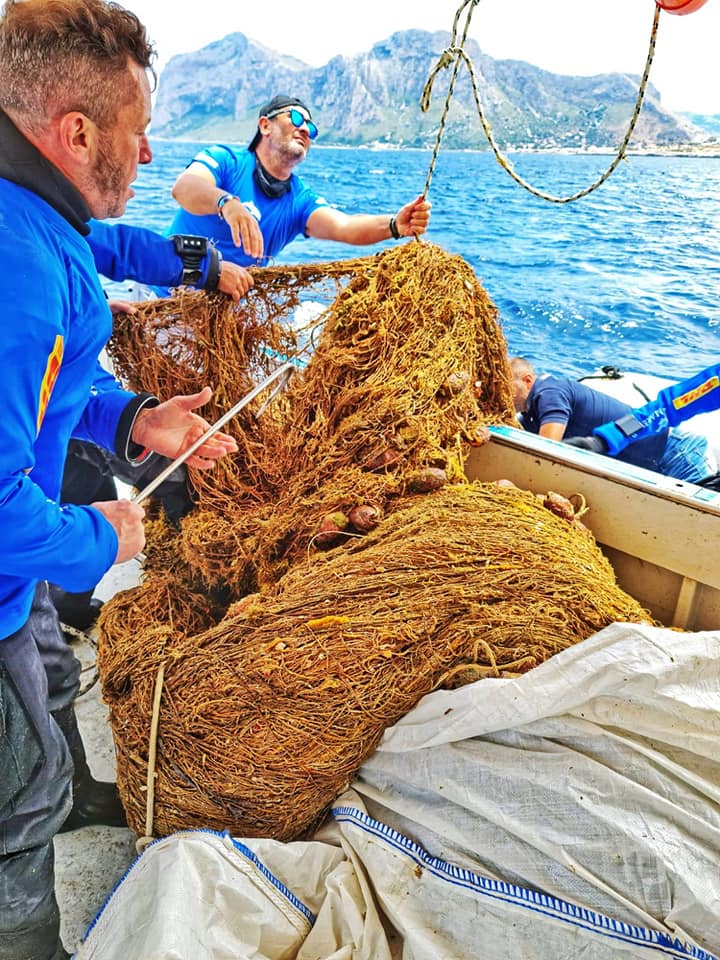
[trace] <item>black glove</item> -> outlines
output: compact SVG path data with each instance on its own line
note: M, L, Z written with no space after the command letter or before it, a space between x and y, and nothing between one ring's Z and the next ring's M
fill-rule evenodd
M586 436L584 437L574 437L565 439L564 442L569 445L601 454L607 454L608 449L607 445L603 439L597 436Z

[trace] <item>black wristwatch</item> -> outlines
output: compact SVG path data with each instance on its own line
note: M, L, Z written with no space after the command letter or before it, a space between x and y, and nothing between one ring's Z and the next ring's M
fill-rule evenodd
M175 235L170 238L173 242L176 253L182 261L183 265L181 284L196 287L200 282L203 275L202 262L207 254L208 248L208 241L206 237L187 235Z
M213 291L217 290L222 267L222 254L211 241L208 246L209 263L204 286L204 290Z

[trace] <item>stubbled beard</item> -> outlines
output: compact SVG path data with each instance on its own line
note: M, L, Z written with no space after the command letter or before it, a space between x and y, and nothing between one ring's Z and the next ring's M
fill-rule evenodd
M288 152L294 157L300 156L304 158L306 156L308 149L304 144L294 140L292 140L288 147Z
M304 159L307 153L307 149L305 145L294 139L285 140L276 147L285 160L291 161L295 161Z
M126 165L119 161L114 150L111 137L107 134L102 134L99 140L96 160L90 175L96 191L100 194L100 201L105 209L104 217L116 217L124 213L127 202L127 193L129 185L127 181Z

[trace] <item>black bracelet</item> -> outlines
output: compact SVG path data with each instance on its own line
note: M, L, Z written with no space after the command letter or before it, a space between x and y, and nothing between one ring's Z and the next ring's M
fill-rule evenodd
M401 235L397 228L396 217L392 216L389 222L389 229L391 236L395 239L400 239Z
M213 291L217 290L218 284L220 278L222 261L222 254L215 246L209 243L208 250L209 263L206 278L204 285L204 289L208 291Z

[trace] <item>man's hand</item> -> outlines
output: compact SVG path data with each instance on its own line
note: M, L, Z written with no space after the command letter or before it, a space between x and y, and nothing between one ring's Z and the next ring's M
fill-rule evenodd
M564 442L569 445L601 454L607 454L608 448L604 441L599 436L588 436L584 437L574 437L564 439Z
M223 260L221 266L221 270L219 279L217 289L231 297L235 302L245 296L251 287L254 286L254 279L252 275L249 271L242 267L229 261Z
M223 188L217 185L213 174L201 163L194 161L178 177L172 189L172 196L185 210L192 214L199 215L218 212L217 203L226 193ZM251 213L237 197L231 196L222 205L220 215L230 228L235 246L243 248L246 254L256 259L262 258L264 246L262 234L258 223Z
M402 207L396 215L395 220L398 231L402 236L418 235L425 232L429 224L431 204L420 196L413 201Z
M117 314L122 314L131 315L137 313L136 305L133 302L124 300L108 300L108 305L113 316Z
M208 402L213 393L208 386L198 393L186 396L177 396L153 408L147 408L139 412L132 433L132 440L141 446L173 459L189 448L210 426L204 419L192 411ZM218 432L204 443L186 462L191 468L206 469L212 467L214 461L229 453L238 451L237 443L231 436Z
M221 216L231 230L233 242L236 247L242 247L245 253L255 259L259 259L263 256L264 240L258 222L239 199L233 198L225 203L222 208Z
M118 550L114 563L122 563L136 556L143 548L145 544L145 535L142 521L145 513L144 508L129 500L114 500L116 501L97 502L90 504L93 508L99 511L114 528L118 538Z

